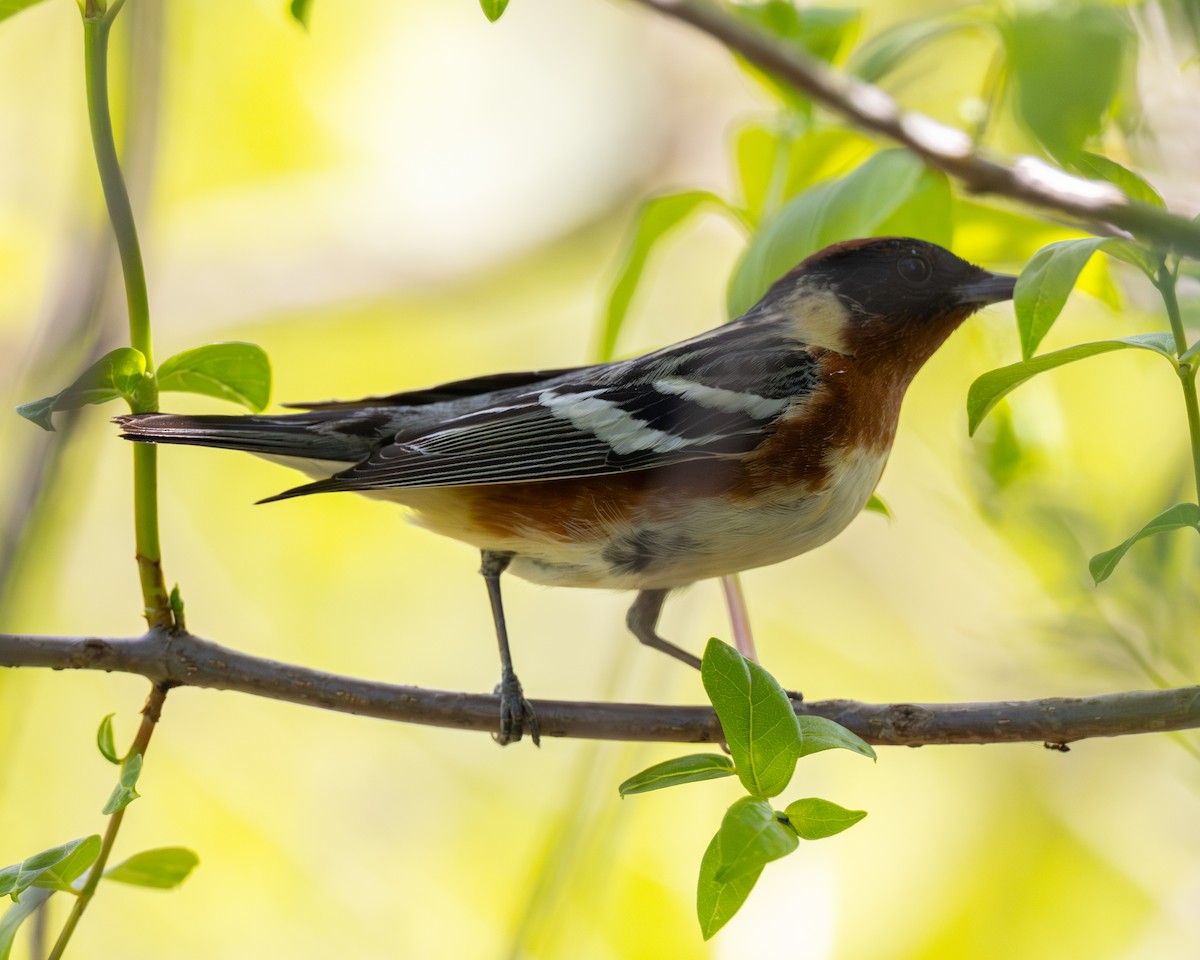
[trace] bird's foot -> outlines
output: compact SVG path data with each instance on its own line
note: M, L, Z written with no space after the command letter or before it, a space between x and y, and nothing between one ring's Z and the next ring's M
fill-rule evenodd
M498 733L493 734L493 739L502 746L521 740L524 734L528 733L535 746L540 746L540 731L536 715L532 706L524 697L521 684L515 673L509 673L503 676L495 691L500 697L500 725Z
M804 694L798 691L784 690L786 695L794 704L799 704L804 702Z

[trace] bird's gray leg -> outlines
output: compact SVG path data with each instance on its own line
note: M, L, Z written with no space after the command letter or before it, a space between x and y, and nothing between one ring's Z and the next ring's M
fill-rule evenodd
M627 614L627 626L640 643L661 651L676 659L697 669L701 668L701 659L664 639L656 633L657 622L669 590L640 590ZM784 691L793 702L802 702L804 698L802 693L794 691Z
M697 669L701 667L701 660L694 655L667 641L656 633L657 622L669 591L664 589L644 589L638 593L627 614L626 622L629 629L640 642Z
M499 648L502 670L501 680L494 691L500 695L500 728L494 739L501 745L519 741L527 728L535 746L540 742L538 723L531 704L524 699L522 687L513 669L501 596L499 578L512 561L513 553L483 550L480 571L487 586Z

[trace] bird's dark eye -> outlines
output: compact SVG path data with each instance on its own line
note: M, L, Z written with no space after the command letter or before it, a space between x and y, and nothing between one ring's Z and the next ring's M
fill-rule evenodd
M905 256L898 261L896 269L901 278L911 283L922 283L929 279L931 272L931 267L927 260L917 256Z

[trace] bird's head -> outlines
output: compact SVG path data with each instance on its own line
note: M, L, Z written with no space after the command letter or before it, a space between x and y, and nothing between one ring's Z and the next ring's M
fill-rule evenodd
M1016 277L984 271L932 243L914 239L889 237L852 240L832 245L810 256L772 286L757 309L774 318L786 321L796 339L850 356L864 363L885 363L907 377L913 375L961 322L983 306L1012 298Z

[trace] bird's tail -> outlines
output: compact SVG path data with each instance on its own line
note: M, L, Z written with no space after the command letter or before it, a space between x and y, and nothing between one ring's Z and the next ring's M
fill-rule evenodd
M192 445L244 451L267 456L291 457L352 463L364 458L378 439L382 425L341 412L313 412L276 416L251 416L148 414L132 414L115 417L124 438L139 442Z

